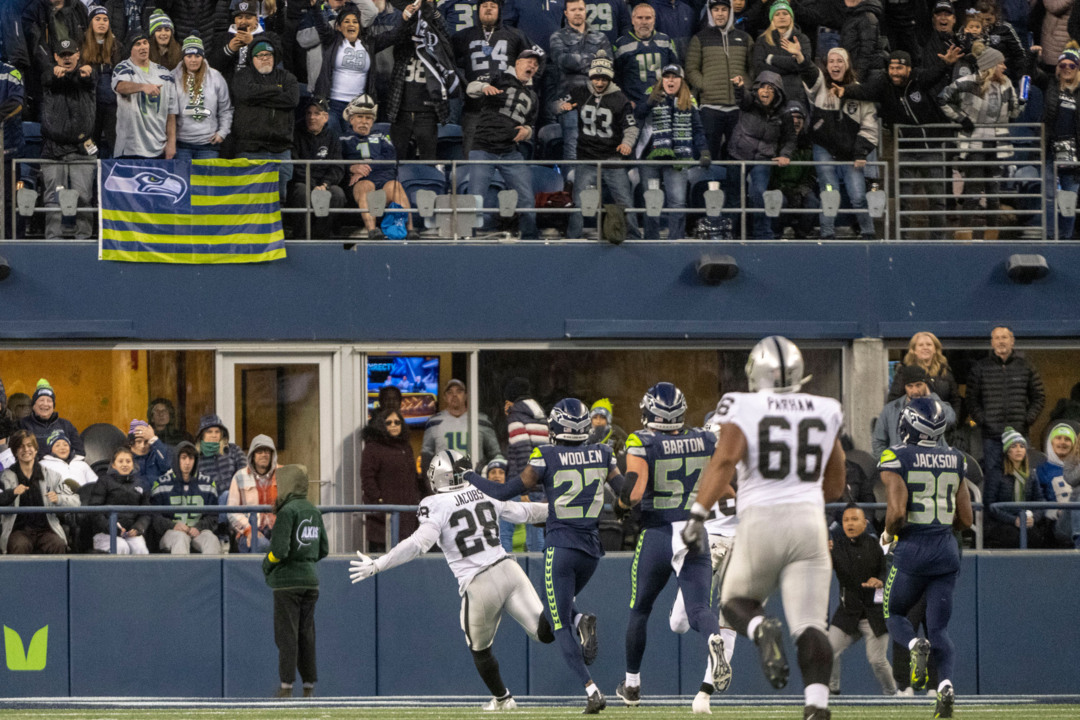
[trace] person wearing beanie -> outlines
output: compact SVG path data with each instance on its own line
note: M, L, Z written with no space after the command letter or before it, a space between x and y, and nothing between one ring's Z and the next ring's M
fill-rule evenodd
M781 190L784 210L774 224L774 237L786 237L789 227L793 238L812 238L817 219L815 214L810 213L788 212L792 210L807 210L820 208L816 175L813 166L799 164L813 159L813 145L810 137L807 104L788 101L785 111L791 118L796 138L795 150L791 156L792 162L786 167L774 167L769 188Z
M555 91L548 94L553 101L549 110L557 119L563 129L563 159L569 160L578 159L577 149L579 130L578 113L562 109L562 101L577 90L589 90L591 63L599 55L610 59L614 57L610 41L602 32L590 28L587 22L587 10L585 0L567 0L564 9L565 21L563 27L551 35L549 56L559 60L551 65ZM578 172L583 166L577 166Z
M798 62L792 51L796 45L805 51L811 47L809 38L796 27L794 12L790 3L786 0L777 0L770 5L768 10L769 26L755 40L751 57L751 72L753 77L758 77L762 72L769 71L776 73L781 77L783 94L787 102L797 102L803 105L807 103L806 90L802 83Z
M117 96L116 157L140 159L172 159L176 152L176 123L180 108L179 95L175 81L168 69L150 59L151 42L145 33L136 30L129 40L129 57L118 64L113 70L112 87Z
M92 139L99 149L99 157L111 159L115 145L117 98L111 87L113 69L123 59L125 22L123 14L117 10L111 15L105 7L94 4L89 9L89 24L81 44L81 62L91 67L97 79L96 95L95 122Z
M143 478L147 492L151 491L160 478L172 468L169 449L166 444L159 439L152 428L147 422L140 419L134 419L129 423L128 441L131 446L138 474Z
M871 240L876 235L873 220L867 212L865 167L868 155L876 149L879 135L879 125L874 103L866 101L851 101L841 98L848 87L856 83L858 78L852 67L852 60L844 46L828 50L824 72L811 62L806 54L809 50L800 46L796 52L814 120L811 130L814 160L823 163L834 160L838 164L822 164L816 167L820 191L839 190L842 183L853 208L860 211L855 214L862 240ZM822 213L819 217L821 239L835 239L835 217L829 217Z
M259 22L259 8L262 3L257 0L232 0L229 6L229 17L233 23L227 30L217 33L211 46L212 51L208 59L212 67L220 71L231 85L237 72L251 66L254 54L252 50L255 43L264 39L275 51L275 63L279 63L283 57L280 50L284 47L278 34L272 30L264 29L263 24Z
M172 21L163 10L157 9L151 15L148 28L148 32L150 40L150 60L172 71L179 65L182 57L181 47L175 35L175 29Z
M436 454L445 450L455 450L470 455L470 410L468 404L468 394L464 383L456 379L451 379L444 388L441 399L444 409L431 416L425 425L421 450L421 473L426 476L427 469ZM478 413L478 427L480 435L478 468L482 466L492 458L501 455L494 428L489 417L484 413Z
M980 42L974 42L972 51L976 59L977 73L958 78L944 89L937 99L947 119L960 124L959 145L961 150L983 147L985 143L1008 135L1008 130L1004 125L1019 115L1023 108L1023 104L1007 74L1004 56L1001 52ZM984 194L988 211L997 211L1000 207L1000 200L1005 164L996 161L1012 157L1011 151L996 153L960 154L959 159L986 161L985 165L959 167L960 174L983 179L965 181L962 207L967 212L960 223L976 228L1001 222L996 215L977 212ZM957 239L973 239L973 230L963 229L956 232ZM999 235L997 229L987 229L981 239L996 240ZM979 127L999 123L1002 127Z
M46 379L42 378L38 382L31 398L31 413L20 421L19 426L35 435L39 449L39 457L44 455L48 446L47 437L55 430L61 430L66 434L72 449L78 455L85 455L83 440L74 425L69 421L59 416L56 410L56 398L55 391Z
M1032 84L1042 90L1043 104L1042 122L1047 150L1044 169L1046 213L1046 228L1053 228L1055 216L1057 222L1055 238L1065 240L1072 239L1075 227L1075 214L1066 216L1056 212L1057 189L1076 192L1080 187L1080 172L1077 167L1063 166L1058 168L1055 175L1055 162L1073 162L1080 158L1080 126L1074 110L1080 95L1080 45L1074 40L1070 40L1058 58L1055 72L1051 75L1037 68L1032 79Z
M1035 477L1045 500L1051 502L1068 502L1076 489L1080 486L1080 445L1077 441L1077 429L1072 423L1060 422L1050 428L1045 445L1046 460L1035 469ZM1073 530L1070 512L1052 509L1045 512L1052 547L1072 547Z
M897 399L885 404L873 428L872 435L872 456L879 457L888 448L903 442L899 430L899 421L904 408L911 400L921 397L929 397L940 402L946 421L946 429L954 427L957 421L957 416L951 405L942 401L938 395L930 390L929 383L930 379L925 369L917 364L900 366L897 370L906 393ZM943 435L938 438L938 447L948 447Z
M202 39L196 32L185 38L182 48L182 60L172 72L179 94L181 111L177 120L177 150L176 159L184 160L217 158L220 154L222 144L230 133L233 116L233 108L228 86L223 75L208 64Z
M1019 548L1019 524L1024 523L1028 532L1028 548L1052 547L1052 534L1043 510L1029 511L998 508L995 504L1001 502L1041 502L1045 500L1042 487L1031 467L1028 445L1023 435L1012 427L1006 427L1001 437L1004 458L1002 471L985 474L983 490L983 505L987 510L984 516L984 548Z
M690 39L686 56L685 70L686 80L698 99L698 104L711 158L717 160L728 158L727 145L738 120L739 112L732 81L735 77L750 78L753 41L749 34L734 27L734 18L729 0L710 0L707 13L708 25ZM728 197L732 188L729 183ZM740 197L737 191L733 198Z
M42 466L54 470L63 480L72 480L80 487L97 481L98 477L82 455L78 455L72 450L69 439L63 430L55 430L47 436L45 454L41 460Z
M503 394L508 436L506 476L509 480L523 473L534 448L548 444L549 438L546 414L538 401L533 398L530 383L525 377L512 377L505 385ZM544 550L544 528L526 525L526 549L531 552L540 552ZM533 488L528 495L530 502L545 502L543 492Z
M508 466L507 460L500 454L493 457L479 472L482 477L495 483L504 484L507 479L506 470ZM515 542L519 533L519 527L523 531L526 525L517 525L500 517L499 522L499 530L500 544L506 552L513 552L515 548ZM524 551L524 532L521 531L518 551Z
M952 406L958 418L962 417L961 413L962 397L959 393L959 387L956 379L943 352L942 344L935 334L925 331L919 331L912 336L902 360L902 365L919 365L925 370L928 377L927 384L942 400ZM892 401L905 394L904 377L902 373L896 372L886 402Z
M219 498L209 477L198 470L199 453L193 444L185 441L178 444L173 464L154 484L150 499L151 505L164 506L190 506L205 507L219 504ZM218 525L217 513L207 512L154 514L151 526L159 548L163 552L175 555L185 555L195 552L206 555L221 555L222 547L214 533Z
M606 444L614 450L621 471L625 472L625 444L628 434L624 429L614 423L612 402L607 398L603 398L593 403L590 409L590 418L592 425L588 442Z

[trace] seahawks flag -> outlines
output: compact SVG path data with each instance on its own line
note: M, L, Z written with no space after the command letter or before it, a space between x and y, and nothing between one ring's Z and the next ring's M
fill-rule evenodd
M147 160L102 160L100 177L101 221L99 259L120 261L205 264L258 262L281 259L286 256L280 208L278 166L275 162L242 159L232 160L213 159L185 161Z

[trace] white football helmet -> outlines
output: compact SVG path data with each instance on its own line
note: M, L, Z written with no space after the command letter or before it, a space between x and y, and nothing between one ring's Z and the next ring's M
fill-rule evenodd
M465 471L470 469L470 462L468 456L456 450L446 450L437 453L430 463L427 473L429 483L433 491L439 493L456 491L465 486L466 482L464 475Z
M779 393L798 392L803 384L810 380L812 376L803 376L804 362L801 352L795 344L782 336L775 335L764 338L751 350L745 369L751 392L774 392Z

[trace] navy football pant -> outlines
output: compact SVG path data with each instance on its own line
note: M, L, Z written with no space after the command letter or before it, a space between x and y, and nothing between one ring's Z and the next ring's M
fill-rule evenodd
M894 642L907 648L915 636L914 626L906 616L926 592L926 623L928 638L931 645L931 656L937 664L939 679L951 681L954 661L954 647L946 629L952 613L953 594L958 572L941 575L916 575L907 573L892 566L885 587L884 612L889 632Z
M629 673L639 673L646 645L647 623L655 601L673 574L672 559L672 526L643 529L640 535L632 568L632 590L629 619L626 636L626 666ZM718 616L711 610L710 597L712 578L711 556L707 551L687 555L677 576L678 587L682 592L690 626L700 634L702 655L707 654L707 640L710 635L719 633Z
M591 676L585 665L578 635L575 626L575 619L579 613L575 606L575 596L584 588L595 571L599 558L575 549L559 547L548 547L545 552L545 598L556 642L569 668L576 673L584 686L591 682Z

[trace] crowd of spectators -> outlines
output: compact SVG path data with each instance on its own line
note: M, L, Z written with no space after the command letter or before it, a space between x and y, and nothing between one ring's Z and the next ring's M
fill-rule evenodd
M665 165L607 164L598 180L594 166L562 166L561 178L579 206L581 192L599 183L615 204L638 207L646 189L662 189L668 214L644 221L646 235L676 238L689 233L683 208L702 205L687 186L692 167L701 164L707 179L721 182L730 209L746 198L748 235L768 239L791 227L801 236L833 237L851 229L864 239L877 236L866 194L882 181L877 167L883 127L907 126L912 161L904 177L923 176L933 224L996 222L1005 175L1018 163L1007 123L1019 119L1043 123L1048 221L1053 223L1056 191L1080 188L1080 170L1053 165L1077 160L1080 16L1072 18L1072 0L1036 0L1030 3L990 0L554 0L12 0L0 14L0 118L5 119L5 163L27 154L22 122L40 123L40 158L62 163L24 170L23 183L38 182L44 206L57 208L60 188L76 191L80 208L94 206L94 158L346 160L342 167L280 165L281 199L291 207L310 208L315 202L367 211L370 191L386 190L387 202L410 207L396 164L370 165L362 160L481 160L468 174L468 192L486 196L497 170L504 185L518 192L518 208L535 207L537 188L529 167L506 160L660 161ZM93 213L48 213L46 237L91 237ZM769 218L763 212L767 190L779 190L786 208L806 211ZM851 215L821 212L822 194L840 190ZM439 151L440 129L460 127L459 150ZM362 213L362 236L383 237L371 214ZM535 216L521 217L518 230L526 238L536 234ZM326 236L336 229L325 217L315 219L315 235ZM1072 237L1074 217L1059 217L1060 236ZM583 235L582 216L574 213L569 233ZM741 173L721 161L756 162ZM949 159L969 161L949 176ZM631 236L641 225L633 214L626 225ZM821 163L812 169L789 164L811 159ZM299 219L287 229L301 233Z

